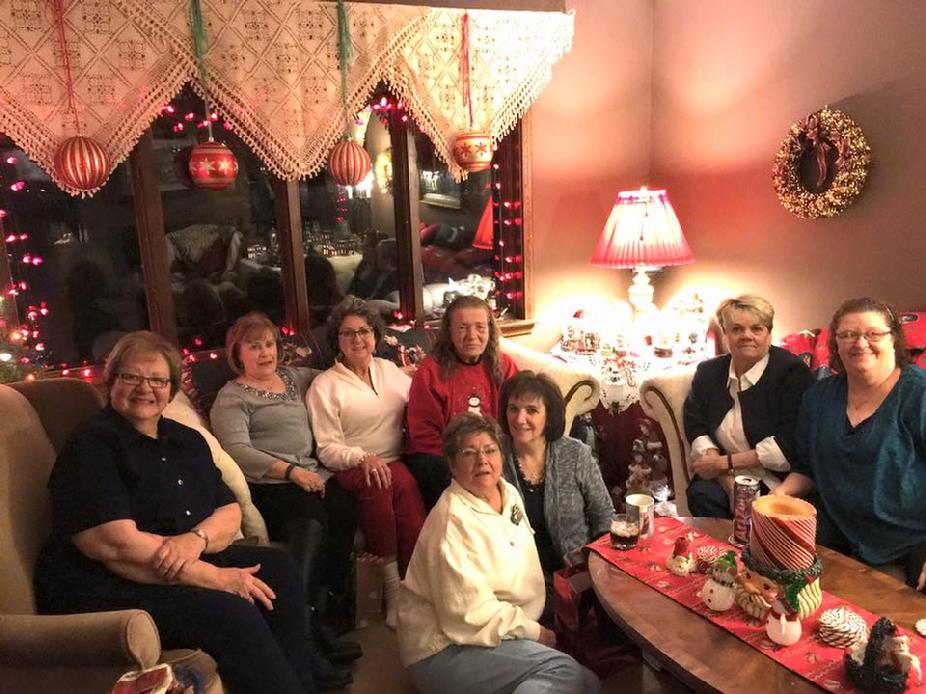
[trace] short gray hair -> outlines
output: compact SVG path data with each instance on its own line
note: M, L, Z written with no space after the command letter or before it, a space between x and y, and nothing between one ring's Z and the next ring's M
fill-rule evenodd
M745 310L751 312L770 332L773 327L775 311L770 302L758 295L743 295L725 300L719 305L715 315L722 331L726 332L730 318L730 313L734 310Z

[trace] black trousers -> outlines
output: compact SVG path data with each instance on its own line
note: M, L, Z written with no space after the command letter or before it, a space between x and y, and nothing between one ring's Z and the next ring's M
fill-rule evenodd
M102 590L97 594L60 592L60 599L47 601L39 607L46 613L69 613L126 609L144 609L151 615L158 628L164 649L185 648L200 648L216 660L219 673L227 689L236 694L256 692L271 694L311 694L316 692L310 667L311 649L305 630L303 590L293 561L287 552L278 548L250 546L231 546L219 553L203 555L202 559L217 566L244 568L260 564L257 576L270 586L276 595L273 610L267 610L258 603L252 604L233 593L186 586L147 585L121 579L112 580L109 590Z
M424 453L414 453L404 457L405 464L415 479L421 492L425 504L426 510L430 511L438 501L442 493L449 485L451 480L448 461L445 457Z
M326 483L325 497L307 492L294 484L249 484L252 499L266 522L270 539L276 542L289 543L291 525L295 519L310 519L318 521L324 529L324 537L318 556L313 558L312 586L306 586L306 590L311 591L307 597L312 600L318 587L324 585L336 593L345 589L351 568L351 556L358 519L358 510L353 496L338 485L332 476Z

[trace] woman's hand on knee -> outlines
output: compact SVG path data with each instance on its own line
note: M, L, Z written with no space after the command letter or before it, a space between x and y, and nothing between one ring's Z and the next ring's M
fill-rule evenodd
M243 568L235 568L231 567L219 569L219 586L221 590L235 594L251 603L258 601L268 610L273 610L273 600L277 597L272 589L262 580L255 575L260 569L260 563L254 566Z
M916 590L921 591L926 587L926 561L924 564L919 575L916 586Z
M291 474L290 480L295 484L307 492L313 493L317 493L324 497L325 491L325 484L321 477L317 473L301 467L296 467Z
M391 470L388 464L381 457L374 455L369 455L361 461L361 467L364 472L366 480L368 486L373 486L379 489L385 489L390 487L392 482Z

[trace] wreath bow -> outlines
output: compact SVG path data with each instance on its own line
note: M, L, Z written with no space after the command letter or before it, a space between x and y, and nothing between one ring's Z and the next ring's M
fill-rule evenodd
M826 180L827 174L826 154L833 146L822 133L819 120L815 113L807 117L804 128L805 134L810 147L816 154L818 172L817 187L821 187Z

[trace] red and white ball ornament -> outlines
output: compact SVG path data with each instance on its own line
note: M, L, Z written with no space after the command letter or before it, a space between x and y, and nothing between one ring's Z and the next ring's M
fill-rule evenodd
M364 147L351 140L344 140L335 145L328 158L328 169L332 178L338 185L347 186L355 186L367 176L371 169L371 159Z
M68 138L57 149L54 156L54 168L56 177L68 187L82 191L94 191L104 184L110 173L110 159L104 149L92 138L78 135Z
M190 175L195 186L208 190L222 190L233 183L238 173L238 163L234 155L228 147L221 143L210 140L196 145L190 153L189 166Z
M483 171L490 167L494 152L490 135L483 131L464 131L456 136L453 146L453 155L456 162L466 171L472 173Z

